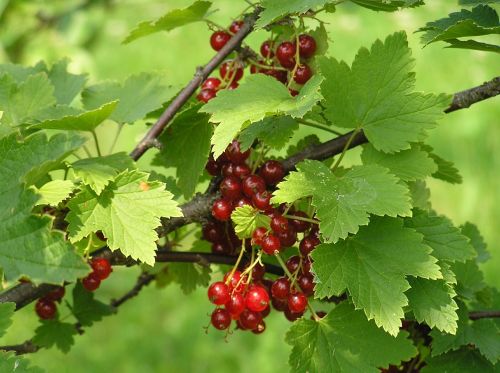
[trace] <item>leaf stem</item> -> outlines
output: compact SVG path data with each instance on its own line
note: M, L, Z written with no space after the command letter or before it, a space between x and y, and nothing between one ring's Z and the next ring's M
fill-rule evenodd
M112 154L115 147L117 143L117 141L119 137L124 126L123 124L119 123L118 124L118 128L114 139L109 151L109 154Z
M339 136L343 135L343 134L331 128L324 124L317 122L310 121L298 118L294 119L299 123L307 126L317 128L331 133Z
M337 169L345 155L351 144L353 140L360 131L361 129L359 125L358 126L355 130L354 130L344 146L344 147L340 156L334 164L331 169L332 173Z
M102 155L100 148L100 147L97 135L95 131L96 130L92 130L91 132L94 140L98 156L101 157Z
M307 218L299 216L284 214L282 216L288 219L298 220L301 221L308 222L314 224L318 224L321 222L315 219Z

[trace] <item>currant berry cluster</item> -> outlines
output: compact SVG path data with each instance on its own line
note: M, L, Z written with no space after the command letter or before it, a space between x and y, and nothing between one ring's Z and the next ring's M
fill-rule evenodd
M92 258L90 262L91 268L94 270L88 275L82 279L82 284L85 289L89 291L95 291L100 285L102 280L107 279L112 271L111 263L105 258Z
M59 286L47 294L43 297L38 299L35 305L35 311L39 318L44 320L53 319L57 312L57 307L56 302L60 303L65 294L65 289L63 286Z
M279 43L277 39L264 41L260 47L261 56L255 59L247 59L251 74L259 73L271 76L288 86L291 96L296 96L299 92L290 86L292 81L299 86L304 84L312 77L313 72L309 65L305 62L315 55L317 43L311 35L301 34L293 41L284 40ZM243 77L245 65L240 58L225 60L219 67L220 78L210 77L204 81L196 98L202 102L207 102L216 96L218 91L222 89L237 89L239 80ZM215 31L210 38L210 44L214 50L218 51L224 47L234 34L238 32L243 25L243 21L239 20L232 23L227 31L223 30Z

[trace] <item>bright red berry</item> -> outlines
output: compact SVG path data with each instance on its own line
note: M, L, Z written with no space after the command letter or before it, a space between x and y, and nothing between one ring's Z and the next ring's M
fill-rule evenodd
M94 273L96 273L100 280L103 280L110 276L111 271L112 273L112 268L110 262L105 258L93 258L90 263Z
M227 85L227 89L232 90L236 89L237 87L238 89L239 83L236 81L234 81L230 83L228 87Z
M287 231L289 227L288 219L279 214L276 214L272 217L270 225L272 230L277 233L283 233Z
M201 86L202 89L207 89L218 90L218 89L221 84L221 80L217 78L213 77L210 77L206 79Z
M212 89L202 89L198 94L196 97L197 97L198 101L206 103L212 99L216 97L216 91Z
M208 289L208 297L211 302L216 305L223 305L227 303L230 299L230 291L228 287L224 282L219 281L210 285Z
M243 164L249 156L250 154L250 150L248 149L242 153L240 144L237 140L233 140L228 146L225 151L225 153L227 157L234 165ZM235 169L234 172L236 171Z
M285 171L282 164L280 162L273 160L269 160L264 163L261 167L259 171L259 175L263 178L268 185L273 186L280 182L283 178L285 174Z
M242 289L243 281L241 281L241 272L239 271L235 271L232 275L230 280L228 281L229 277L231 274L231 272L228 272L224 275L223 282L228 284L229 291L235 290L238 285L238 287L237 291L241 291Z
M282 66L286 68L293 68L295 64L296 47L294 43L286 41L280 44L277 48L276 52L276 56Z
M241 182L239 178L235 176L228 176L222 180L220 185L220 189L222 196L228 200L233 201L237 199L242 196L242 189Z
M312 250L314 250L316 246L320 244L320 242L318 238L314 236L308 236L304 237L301 241L299 245L299 249L303 257L304 256L305 257L310 254Z
M265 191L263 192L259 192L255 193L252 197L252 202L254 206L258 209L263 210L268 210L270 207L271 192Z
M279 238L274 235L270 234L269 234L262 239L262 243L261 245L262 249L265 253L270 255L274 255L279 252L281 248L281 244Z
M56 302L57 301L59 301L64 297L65 293L65 288L62 286L58 286L53 290L48 293L44 296L45 299Z
M313 275L310 273L306 273L304 274L299 276L298 278L298 282L299 286L306 296L311 296L314 292L314 288Z
M303 34L299 36L299 53L301 57L305 58L309 58L313 56L315 52L317 47L315 39L311 36L306 34Z
M253 195L259 192L264 192L266 189L266 185L264 179L257 175L250 175L243 179L242 188L243 186L243 191L245 195L251 198Z
M35 306L35 310L37 314L40 318L45 320L52 319L56 316L57 307L54 301L48 299L42 298L36 302Z
M273 42L269 40L263 42L260 48L260 52L263 57L267 59L268 58L272 58L274 55L273 46Z
M240 30L244 23L242 20L237 20L232 22L229 28L229 31L233 34L235 34Z
M273 297L279 299L283 299L287 298L290 292L290 282L288 278L284 277L281 277L274 281L271 287L271 293Z
M239 320L244 329L248 329L252 330L256 328L262 320L262 316L260 312L255 312L248 309L245 309L240 315L240 316Z
M304 84L310 79L312 75L312 71L308 65L306 64L301 64L296 70L293 78L296 83L300 84Z
M227 60L221 64L219 70L220 76L225 80L235 82L239 81L243 76L243 67L240 63L233 60Z
M307 306L308 302L307 297L301 292L297 292L290 294L288 298L288 304L289 310L293 313L303 313L305 310Z
M263 239L267 233L267 229L263 227L257 227L252 234L252 242L253 244L261 246L262 245L262 241Z
M252 311L259 312L263 311L267 307L269 303L269 296L266 290L262 286L256 285L252 285L248 290L245 299L245 303L247 308Z
M228 329L231 323L231 316L229 312L225 309L219 308L213 311L211 317L211 323L216 329L221 330L223 330Z
M240 293L233 293L231 296L230 301L225 305L225 309L229 312L232 318L235 319L239 318L240 314L245 310L245 297Z
M82 279L82 284L85 289L89 291L94 291L100 286L101 280L98 275L94 272L92 272L86 277Z
M218 51L223 48L226 43L231 39L231 35L228 33L224 31L216 31L211 35L210 42L211 47L215 50Z
M219 199L214 202L214 203L212 207L212 216L217 220L222 221L226 221L230 219L231 214L233 210L233 208L230 202L224 199Z

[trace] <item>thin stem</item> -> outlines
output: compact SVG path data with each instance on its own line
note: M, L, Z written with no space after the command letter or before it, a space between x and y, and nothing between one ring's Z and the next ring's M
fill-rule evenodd
M318 224L321 222L319 220L304 217L292 215L284 214L282 216L288 219L297 220L307 222L314 224Z
M115 147L117 143L117 141L119 137L124 126L124 125L119 123L118 126L117 133L116 131L115 137L111 146L109 150L109 154L112 154Z
M226 285L229 285L230 282L243 257L245 250L245 240L243 240L242 245L238 258L231 271L226 281Z
M92 158L93 156L90 151L86 145L84 145L83 148L88 158Z
M359 126L352 132L352 133L345 145L340 156L332 167L332 172L333 172L337 169L345 155L351 144L353 140L360 131L361 130Z
M100 148L100 147L97 135L95 131L96 130L92 130L91 132L94 140L98 156L101 157L102 155Z
M296 47L295 60L295 64L290 76L290 79L287 85L287 88L290 88L297 70L300 65L299 43L299 34L298 30L295 30L295 34L296 44L295 42Z
M288 71L288 70L282 67L276 66L272 66L259 63L249 58L249 59L246 60L249 64L254 65L254 66L269 70L275 70Z
M317 128L331 133L340 136L343 134L325 125L318 122L315 122L297 118L296 121L301 124L311 127Z

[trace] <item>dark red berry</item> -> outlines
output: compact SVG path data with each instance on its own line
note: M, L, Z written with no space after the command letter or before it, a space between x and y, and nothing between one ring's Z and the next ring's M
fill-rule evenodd
M96 236L102 241L106 241L107 240L102 231L99 230L95 232Z
M231 323L231 316L230 314L227 310L220 308L214 310L211 316L211 322L214 327L219 330L223 330L228 329Z
M258 281L262 280L264 275L265 275L266 270L265 266L258 263L252 269L252 278L254 281Z
M307 306L308 302L307 298L304 293L300 292L294 292L296 293L291 293L288 298L288 306L291 313L298 313L300 314L304 312Z
M297 234L293 227L289 225L287 231L283 232L277 232L276 235L279 239L282 247L291 247L296 243L297 239Z
M303 316L303 312L299 313L292 313L288 307L284 310L284 314L287 319L288 320L292 322L293 322L302 317Z
M267 229L263 227L257 227L252 234L252 242L253 244L261 246L262 245L262 241L265 236L267 232Z
M225 151L225 153L228 159L235 165L239 164L243 164L249 156L250 155L250 151L249 149L244 152L241 151L240 143L236 140L233 140L228 146Z
M311 296L314 292L314 288L313 275L310 273L306 273L304 274L299 276L298 279L298 283L301 289L306 296Z
M237 20L232 22L229 28L229 31L233 34L235 34L240 30L244 23L242 20Z
M288 219L278 214L276 214L272 217L270 225L273 231L277 233L283 233L287 231L289 226L288 221Z
M58 286L53 290L48 293L44 296L45 299L51 301L55 301L53 302L59 301L64 297L65 293L65 288L62 286Z
M291 68L295 65L295 61L296 47L294 43L286 41L277 46L276 56L282 66L286 68Z
M288 309L288 302L287 298L284 298L284 299L272 297L272 298L271 302L273 307L278 311L284 311Z
M235 169L235 165L232 163L226 163L221 166L222 174L224 177L234 176Z
M204 225L202 229L202 236L205 240L213 243L215 242L219 242L222 240L223 236L223 231L221 226L216 223L212 221L210 221Z
M234 168L234 176L236 176L242 178L243 178L247 176L251 173L251 169L245 164L237 164Z
M211 247L211 252L215 254L229 254L229 250L226 247L226 246L221 243L215 242L217 243L213 243Z
M223 79L227 81L231 81L235 82L240 80L243 76L243 66L238 62L231 60L227 60L221 64L219 70L220 75Z
M210 285L208 289L208 297L211 302L216 305L223 305L227 303L230 299L230 291L228 287L224 282L219 281Z
M262 320L262 316L260 312L256 312L246 309L240 314L240 316L239 321L244 328L252 330L256 328Z
M215 50L218 51L223 48L226 43L231 39L231 35L228 33L224 31L216 31L211 35L210 42L211 47Z
M216 219L220 221L226 221L230 219L231 214L233 210L233 208L230 202L224 199L220 199L215 201L212 207L212 216Z
M238 89L239 83L235 81L234 81L230 83L228 87L227 85L227 89L232 90L236 89L237 87Z
M271 308L269 304L262 312L261 310L261 314L263 318L265 318L270 314Z
M248 198L244 196L243 196L237 200L234 204L234 206L235 208L240 207L247 206L245 205L252 206L252 201Z
M202 89L198 94L197 96L196 96L199 101L202 102L206 103L215 97L216 97L216 91L212 89Z
M313 56L316 50L317 45L315 40L312 36L305 34L303 34L299 36L299 53L301 57L305 58L309 58Z
M281 246L280 240L275 236L271 234L269 234L262 239L262 243L261 245L262 249L266 254L273 255L274 255L280 252Z
M274 55L273 46L273 42L269 40L262 42L260 49L260 52L263 57L267 59L272 58Z
M286 262L286 266L289 271L293 274L294 273L298 270L300 263L300 257L296 255L295 256L291 256Z
M277 80L284 84L287 82L288 76L287 72L283 70L279 70L272 68L274 69L270 69L264 70L262 72L263 74L268 75L273 77Z
M221 80L217 78L213 77L210 77L206 79L201 86L202 89L207 89L218 90L218 89L221 84Z
M252 311L259 312L263 311L267 307L269 303L269 296L266 290L262 286L256 285L252 285L248 290L245 299L245 303L247 308Z
M302 273L305 274L310 273L311 267L312 262L311 261L310 256L308 256L304 258L302 262Z
M320 244L320 242L318 238L314 236L305 236L301 241L299 245L299 249L302 255L305 257L310 254L312 250L314 250L315 247Z
M290 282L288 278L284 277L279 278L273 282L271 289L271 293L273 297L279 299L283 299L287 298L290 292Z
M299 91L289 88L290 95L293 97L297 96L299 93Z
M100 286L101 280L98 275L94 272L92 272L86 277L82 279L82 284L85 289L91 292L95 290Z
M37 314L40 318L45 320L49 319L53 319L56 315L57 307L54 301L48 299L42 298L36 302L35 306L35 310Z
M93 258L90 263L94 273L96 273L100 280L103 280L110 276L111 271L112 273L112 268L110 262L105 258Z
M212 156L210 156L205 167L205 168L207 171L211 176L215 176L219 175L221 170L221 166L218 162L214 160Z
M297 232L305 232L310 226L312 224L306 221L295 219L290 219L292 224L294 228ZM304 218L308 218L308 216L305 212L301 211L297 211L292 214L295 216Z
M280 162L271 160L265 162L262 166L259 171L260 176L265 180L266 184L273 186L280 182L283 178L285 174L284 168Z
M264 321L261 321L257 326L256 328L252 329L252 333L256 334L260 334L264 332L266 328L266 325Z
M239 178L235 176L228 176L222 180L220 186L220 190L223 197L228 200L233 201L237 199L242 196L242 189L241 182Z
M254 206L258 209L263 210L268 210L270 207L270 200L272 196L270 192L266 191L262 192L259 192L255 193L252 197L252 202Z
M240 314L245 310L245 300L244 296L240 293L239 293L234 292L231 296L230 300L225 306L226 309L230 314L233 319L235 319L239 318Z
M257 175L250 175L243 179L242 188L243 186L243 191L245 195L251 198L253 195L259 192L264 192L266 189L266 187L264 179Z
M300 84L304 84L310 79L312 75L312 71L308 65L306 64L301 64L296 70L293 78L296 83Z

